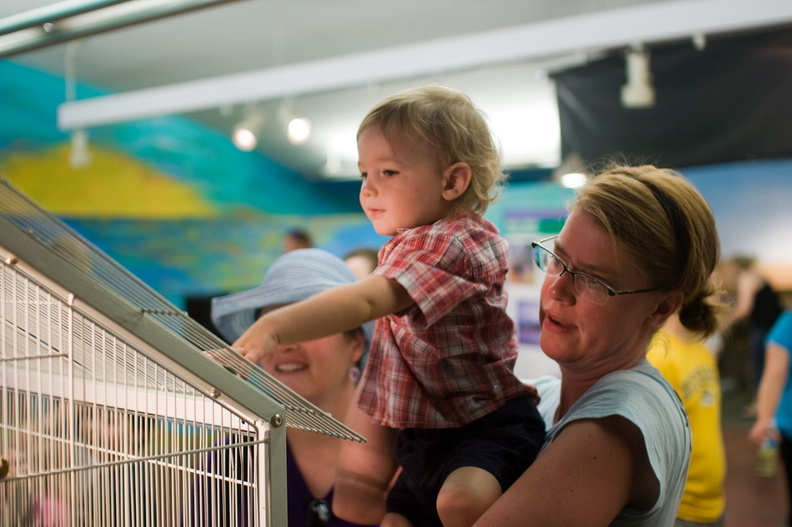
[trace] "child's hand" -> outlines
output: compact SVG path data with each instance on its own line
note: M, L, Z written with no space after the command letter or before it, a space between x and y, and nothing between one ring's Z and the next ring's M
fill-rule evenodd
M263 359L274 352L279 343L274 333L270 332L254 323L237 341L233 343L232 347L249 360L257 364Z

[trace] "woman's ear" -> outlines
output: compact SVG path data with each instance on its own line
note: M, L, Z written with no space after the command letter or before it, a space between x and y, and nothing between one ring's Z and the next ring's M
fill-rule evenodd
M365 351L365 347L366 343L364 335L362 329L355 332L354 346L351 357L353 364L357 364L362 357Z
M462 195L466 191L470 184L472 177L472 170L468 164L460 162L453 164L446 168L443 174L443 198L448 201L452 201Z
M663 293L655 307L655 309L650 315L650 320L653 326L657 329L664 325L667 319L680 308L684 296L681 291L671 291Z

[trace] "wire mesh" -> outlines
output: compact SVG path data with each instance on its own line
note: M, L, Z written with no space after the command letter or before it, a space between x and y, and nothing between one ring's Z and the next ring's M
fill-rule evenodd
M0 525L261 525L257 490L264 482L252 468L258 465L257 457L267 455L261 426L232 411L100 325L72 308L10 265L0 266L0 340L2 352L0 359L0 451L9 471L0 483Z
M74 291L76 285L93 290L98 288L102 295L119 298L132 307L132 311L121 316L110 314L116 323L122 323L139 315L147 318L188 343L198 351L211 354L214 359L236 372L247 372L246 379L248 383L285 407L287 426L308 430L354 441L365 441L362 437L292 391L266 372L226 346L224 342L191 318L68 226L55 218L17 191L6 181L0 179L0 216L29 237L29 243L42 246L55 260L44 271L49 277L61 267L69 266L86 278L78 284L66 284ZM4 240L4 233L0 230L0 246ZM34 317L27 322L35 325L38 320ZM21 295L21 291L3 293ZM158 350L164 354L169 350Z
M259 526L285 516L285 445L280 424L357 441L364 439L248 361L83 238L0 180L0 526L104 526L108 525Z

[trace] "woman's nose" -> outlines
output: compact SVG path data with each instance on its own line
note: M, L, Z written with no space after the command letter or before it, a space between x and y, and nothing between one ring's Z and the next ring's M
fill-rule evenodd
M575 298L574 277L570 272L564 272L559 276L554 277L546 275L545 280L551 280L552 282L548 284L548 291L552 299L559 301L568 301Z

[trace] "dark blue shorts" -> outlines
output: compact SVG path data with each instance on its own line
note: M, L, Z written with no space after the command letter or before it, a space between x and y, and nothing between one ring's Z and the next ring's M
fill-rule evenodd
M535 459L544 441L545 432L544 423L533 401L527 396L511 400L501 408L463 427L443 429L404 429L398 433L396 448L396 457L402 471L388 497L388 511L400 514L410 520L414 526L442 526L436 507L436 501L439 491L446 479L454 470L464 467L476 467L487 471L499 481L503 491L510 487Z

